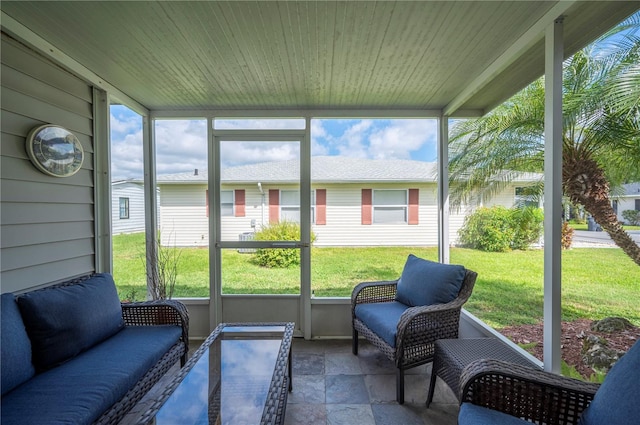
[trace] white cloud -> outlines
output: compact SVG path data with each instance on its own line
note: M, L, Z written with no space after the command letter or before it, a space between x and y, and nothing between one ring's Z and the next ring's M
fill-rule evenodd
M369 137L370 143L368 148L370 157L377 159L411 159L412 153L418 151L428 144L433 144L435 150L436 124L436 120L427 120L409 119L407 120L398 120L392 121L391 125L374 130Z
M346 120L314 119L311 123L311 145L312 155L338 155L362 158L370 158L435 160L435 145L437 121L433 119L407 119L403 120L351 119ZM196 169L204 170L208 168L206 120L156 120L156 167L158 175L186 172L191 172ZM111 111L111 139L112 179L143 178L142 117L123 107L113 107ZM226 142L221 145L221 157L224 167L252 163L293 159L299 157L299 144L291 142ZM262 129L299 128L304 125L304 121L287 119L270 119L266 120L226 120L217 122L217 128L245 128Z

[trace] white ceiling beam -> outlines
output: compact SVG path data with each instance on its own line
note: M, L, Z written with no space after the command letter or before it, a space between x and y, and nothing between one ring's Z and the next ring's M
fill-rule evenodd
M281 110L273 109L240 110L154 110L150 111L151 117L160 119L183 118L203 118L207 117L226 118L302 118L306 117L319 118L334 118L338 119L349 118L437 118L441 115L441 111L436 109L422 110L404 109L400 110L390 109L288 109ZM465 111L471 116L479 116L479 111Z
M546 28L553 24L555 20L563 15L569 8L575 4L577 0L560 1L532 26L520 37L501 55L492 63L477 77L458 94L443 110L444 115L450 116L454 116L459 108L509 66L513 63L528 49L536 43L543 39Z
M50 59L87 82L92 85L105 91L116 100L124 104L137 113L144 116L148 116L149 112L148 108L131 98L126 94L63 52L5 13L1 11L1 24L2 30L18 40L39 52L44 56Z

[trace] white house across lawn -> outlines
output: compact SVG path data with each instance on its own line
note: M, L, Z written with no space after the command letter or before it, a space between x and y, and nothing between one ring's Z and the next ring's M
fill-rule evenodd
M316 236L314 246L437 246L437 188L436 163L407 160L364 159L333 156L314 156L311 161L311 196L312 230ZM250 237L251 233L280 220L299 221L298 160L269 162L225 168L221 170L221 200L220 204L222 240L232 241ZM162 243L169 245L203 247L209 245L208 218L210 204L206 169L193 172L158 176L157 182L160 193L160 215ZM518 200L517 188L530 185L541 179L539 174L526 174L518 177L490 200L485 206L501 205L512 208ZM450 211L450 240L455 243L466 214L483 203Z
M640 211L640 182L636 182L623 185L622 187L624 191L622 195L613 200L613 207L620 222L627 222L621 214L626 210L633 210Z
M112 208L112 234L116 235L120 234L142 232L145 230L144 188L142 182L131 180L121 180L112 182L111 202Z

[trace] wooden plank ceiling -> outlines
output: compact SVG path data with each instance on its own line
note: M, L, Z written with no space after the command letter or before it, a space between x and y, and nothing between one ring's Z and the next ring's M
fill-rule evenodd
M572 53L639 8L640 2L584 1L566 2L544 1L413 1L403 2L381 1L340 2L329 1L177 2L36 2L3 0L0 6L4 14L149 109L154 110L443 110L450 113L463 109L483 113L503 101L544 72L544 30L560 13L565 15L566 53Z

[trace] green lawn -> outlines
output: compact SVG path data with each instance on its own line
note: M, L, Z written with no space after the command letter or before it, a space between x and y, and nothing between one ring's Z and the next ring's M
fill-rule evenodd
M504 253L488 253L469 249L451 248L451 262L464 265L479 274L474 292L466 306L468 310L496 328L540 321L543 313L543 251L535 250ZM610 315L623 316L640 326L640 310L636 307L640 293L640 269L621 250L613 248L582 248L563 252L563 318L570 321L579 318L597 319ZM400 274L408 253L432 260L437 260L437 248L377 247L373 248L312 248L312 289L316 297L333 296L349 297L355 284L364 281L396 279ZM222 257L223 273L223 293L299 293L299 268L283 269L265 269L252 263L250 254L241 254L234 250L225 250ZM114 236L114 275L121 298L143 299L146 293L143 262L144 238L142 234ZM199 248L182 248L175 297L209 297L208 250Z

